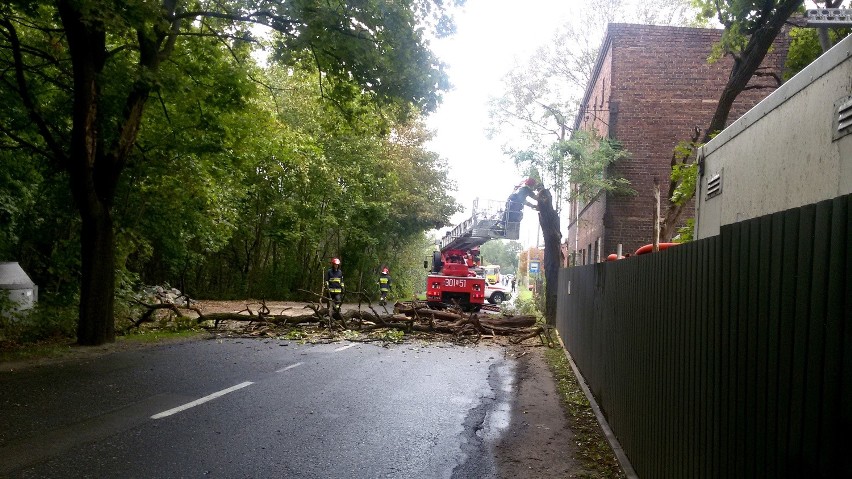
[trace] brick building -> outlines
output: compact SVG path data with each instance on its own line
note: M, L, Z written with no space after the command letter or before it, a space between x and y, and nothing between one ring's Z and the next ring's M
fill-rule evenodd
M653 241L653 222L655 206L654 183L658 179L663 198L661 215L665 212L673 149L680 141L689 140L695 127L706 128L714 112L720 95L730 73L732 59L725 58L712 64L708 62L713 46L721 37L721 30L678 27L623 24L610 24L580 110L574 122L574 129L596 129L600 135L617 139L632 156L613 165L607 174L628 179L637 196L600 194L589 202L571 205L568 232L563 249L576 265L602 261L621 244L626 253ZM730 124L771 92L773 87L745 90L738 98L730 115ZM763 67L780 77L789 44L785 31L764 61ZM776 86L775 80L764 76L752 78L752 85ZM684 217L693 217L689 209Z

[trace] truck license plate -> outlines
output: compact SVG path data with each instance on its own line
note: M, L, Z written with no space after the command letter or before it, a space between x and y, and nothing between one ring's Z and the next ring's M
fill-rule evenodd
M465 288L467 280L463 279L455 278L445 278L444 282L444 286L449 287Z

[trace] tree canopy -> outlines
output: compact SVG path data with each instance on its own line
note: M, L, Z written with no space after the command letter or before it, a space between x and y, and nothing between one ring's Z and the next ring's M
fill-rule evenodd
M722 85L717 105L710 123L692 141L680 143L673 154L668 206L661 228L661 241L669 241L678 230L684 210L695 194L695 175L699 174L694 162L694 154L684 154L684 145L694 148L708 141L725 128L733 105L738 96L749 87L749 83L759 72L761 64L788 20L803 4L803 0L729 0L722 2L714 0L699 0L695 3L702 9L702 15L709 18L715 17L724 27L721 39L714 47L714 53L710 60L728 56L734 60L726 85ZM775 86L780 85L781 78L777 78Z
M456 206L440 186L446 182L443 162L423 149L427 137L418 119L436 106L448 84L443 68L428 48L427 31L442 35L453 30L449 12L460 0L321 2L315 0L224 2L61 0L51 3L15 0L0 5L0 163L0 215L4 220L0 237L9 240L0 253L23 259L45 283L79 294L78 343L97 344L114 339L113 307L116 280L167 279L200 291L209 286L221 294L277 291L284 295L310 281L277 281L290 275L307 277L323 267L328 255L349 253L360 268L432 228L445 222ZM258 65L251 54L262 44L271 52L269 68ZM256 34L253 25L267 26L272 32L267 39Z
M556 159L552 154L558 143L567 141L573 133L573 119L577 114L585 90L592 77L600 46L609 23L624 22L663 25L698 25L704 22L695 18L696 11L689 0L658 0L650 1L611 0L579 10L576 17L561 27L547 44L543 45L528 59L511 70L503 79L504 93L490 100L490 121L488 132L490 136L506 138L504 152L515 159L521 169L529 168L529 158ZM546 167L539 167L543 180L553 188L556 209L561 211L561 204L571 193L572 188L564 175L566 171L554 163Z

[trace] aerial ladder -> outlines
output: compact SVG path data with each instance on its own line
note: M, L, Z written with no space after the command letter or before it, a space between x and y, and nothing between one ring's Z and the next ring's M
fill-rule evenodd
M506 214L506 202L490 201L482 201L478 199L474 201L471 216L448 232L437 244L438 250L433 252L431 269L427 278L426 295L429 306L435 308L441 308L451 305L456 305L466 311L479 311L485 301L485 278L480 269L479 247L491 239L503 239L518 240L520 220L513 218ZM428 268L428 260L424 266Z

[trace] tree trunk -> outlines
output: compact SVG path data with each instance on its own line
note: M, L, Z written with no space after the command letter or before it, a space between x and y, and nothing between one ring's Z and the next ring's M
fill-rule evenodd
M77 340L80 345L97 345L114 341L115 337L114 322L115 263L114 234L111 215L108 209L102 208L99 212L92 214L88 211L82 215L81 247L81 266L82 270Z
M753 32L741 54L735 61L728 81L723 90L713 117L702 141L704 143L710 140L712 136L724 129L732 107L735 100L746 87L768 52L787 20L796 10L801 3L797 0L784 0L779 5L773 16L760 28Z
M101 104L101 83L107 57L106 28L96 15L91 15L86 6L71 0L58 0L57 7L68 42L73 74L72 128L69 154L62 165L69 174L71 190L82 220L81 243L81 283L77 342L82 345L97 345L114 340L115 242L111 212L119 179L138 135L144 106L154 83L150 81L150 75L156 72L161 61L168 57L173 49L179 25L179 19L170 24L157 23L151 30L137 30L140 71L145 72L129 89L117 126L117 132L108 148L105 143L105 119ZM174 14L175 0L167 0L163 3L165 19Z
M97 81L104 67L106 38L103 23L85 20L75 4L60 0L58 7L68 40L73 69L74 87L70 152L63 166L68 171L71 191L81 217L81 272L79 314L76 340L82 345L97 345L114 340L113 300L114 296L114 235L110 210L114 192L108 183L112 176L104 166L104 152L102 136L98 126L101 115L99 104L101 91Z
M547 325L555 325L558 288L558 276L561 257L561 237L559 216L554 207L551 194L547 188L539 192L537 198L540 225L542 229L544 242L544 254L545 298L545 317Z

